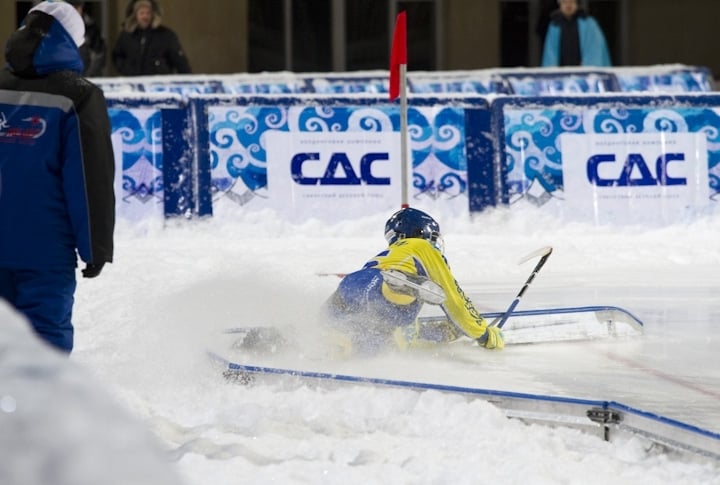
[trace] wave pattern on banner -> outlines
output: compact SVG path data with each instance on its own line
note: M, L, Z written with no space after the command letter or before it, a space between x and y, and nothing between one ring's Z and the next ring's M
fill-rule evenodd
M270 130L292 133L323 132L400 132L400 118L397 106L378 107L356 106L333 107L323 106L255 107L208 107L213 200L225 197L243 206L258 197L268 198L267 183L267 163L289 163L289 161L268 161L264 135ZM417 107L408 111L408 129L413 168L412 183L415 198L453 198L463 195L467 197L468 188L465 143L464 109L452 107Z
M543 205L552 198L560 196L563 187L562 158L559 136L563 134L679 133L704 133L707 139L708 177L711 197L715 198L720 191L720 129L720 108L668 108L659 110L652 107L640 109L614 108L595 109L579 106L572 109L506 109L504 114L505 132L505 160L508 176L507 182L511 201L524 197L537 205Z
M163 168L162 115L160 109L108 109L112 128L112 135L121 137L122 143L122 192L117 194L119 202L144 204L151 203L162 204L164 195Z

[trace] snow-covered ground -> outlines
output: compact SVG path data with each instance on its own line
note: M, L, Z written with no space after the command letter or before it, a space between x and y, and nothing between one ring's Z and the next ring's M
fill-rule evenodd
M509 484L720 484L720 462L661 451L639 438L620 438L610 443L573 429L529 425L506 418L501 410L484 401L447 393L346 384L331 387L286 380L247 387L226 382L204 353L209 349L226 350L223 328L264 323L311 327L316 310L337 284L337 278L316 276L317 272L353 271L385 245L382 235L387 213L333 225L312 221L293 226L268 213L251 212L234 220L175 221L166 226L121 224L116 235L116 260L96 280L80 280L75 307L76 349L69 363L78 366L154 433L186 484L286 483ZM497 210L470 219L433 211L445 234L447 256L457 278L482 311L498 311L508 307L533 265L517 265L518 258L541 246L552 245L555 251L524 297L518 309L587 305L619 305L645 321L646 333L639 341L595 344L554 344L507 348L499 353L477 348L477 358L456 361L442 354L392 355L361 361L316 361L302 351L282 356L282 365L338 373L466 385L475 387L618 401L632 405L664 406L672 413L677 396L707 398L706 412L695 409L685 418L718 433L720 375L716 358L720 259L720 217L685 225L654 229L596 227L579 224L562 224L539 213ZM632 365L653 370L654 385L633 392L621 378ZM684 387L661 377L670 373L689 384Z

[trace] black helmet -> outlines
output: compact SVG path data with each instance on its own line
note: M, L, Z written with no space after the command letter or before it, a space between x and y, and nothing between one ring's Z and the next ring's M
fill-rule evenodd
M428 240L438 249L442 252L444 247L439 225L433 218L426 213L417 209L411 208L403 208L391 216L386 223L385 228L385 238L388 244L392 244L401 239L408 238L418 238Z

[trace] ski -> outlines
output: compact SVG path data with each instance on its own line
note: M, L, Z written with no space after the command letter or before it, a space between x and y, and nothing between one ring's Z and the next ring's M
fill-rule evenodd
M636 316L624 309L614 306L586 306L514 311L507 318L503 327L504 340L506 344L530 344L620 338L639 336L643 333L644 325ZM487 320L505 317L505 312L483 314Z
M508 317L503 328L503 333L506 345L547 343L631 337L643 334L643 324L635 315L624 309L613 306L584 306L514 311ZM292 328L284 329L270 325L264 326L260 325L229 328L224 331L228 334L235 334L236 338L232 346L238 348L248 349L260 352L273 353L285 346L288 332L294 332ZM444 315L419 317L419 322L427 324L447 319ZM505 312L484 313L483 317L488 320L503 317Z
M315 274L316 276L325 277L332 276L340 278L344 278L349 273L339 272L316 272Z

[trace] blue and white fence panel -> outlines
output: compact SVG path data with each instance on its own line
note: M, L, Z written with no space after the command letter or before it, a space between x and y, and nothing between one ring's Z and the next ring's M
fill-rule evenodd
M513 208L531 204L566 219L611 223L673 223L715 211L720 185L719 94L709 93L709 74L706 69L669 66L649 69L575 70L512 69L440 73L413 73L407 84L417 93L408 98L409 202L414 205L444 205L457 212L477 212L500 204ZM292 219L311 217L339 220L379 210L394 210L400 204L400 104L386 100L387 73L370 71L361 73L304 75L291 73L99 79L98 83L106 90L118 170L118 216L131 219L207 216L273 208ZM658 90L652 94L619 93L624 89Z
M154 219L161 221L167 216L191 216L194 210L194 199L191 140L187 104L182 96L175 94L164 95L158 94L118 95L106 94L112 133L112 140L116 166L116 200L118 217L131 220Z
M190 96L189 100L197 135L195 140L198 180L198 215L204 215L270 208L281 210L293 219L312 217L335 220L364 215L374 210L393 210L400 206L400 114L398 105L378 97L258 96ZM489 103L485 98L419 98L410 100L408 111L408 149L411 202L454 204L458 211L467 211L469 194L468 171L471 164L480 156L491 160L492 142L486 135L490 130ZM466 130L468 116L472 121L473 130Z
M408 73L407 86L411 94L457 94L462 93L482 95L509 94L535 96L589 93L625 92L629 93L646 92L667 93L712 92L712 74L706 67L674 65L644 66L640 68L509 68L460 71L413 71ZM377 70L346 73L302 73L284 72L253 74L148 76L131 78L98 78L94 80L108 93L127 92L171 92L184 95L195 94L319 94L338 95L355 93L388 94L388 71Z
M617 68L613 70L621 92L630 93L694 93L711 92L713 88L713 79L711 71L704 67L692 67L680 65L676 66L666 66L662 68L651 69L645 68Z
M494 119L503 121L496 124L498 165L497 180L502 203L514 206L530 204L557 214L567 220L593 221L598 224L621 223L647 223L662 224L688 221L715 210L720 186L720 96L712 94L674 96L648 96L507 97L495 99L492 106Z

